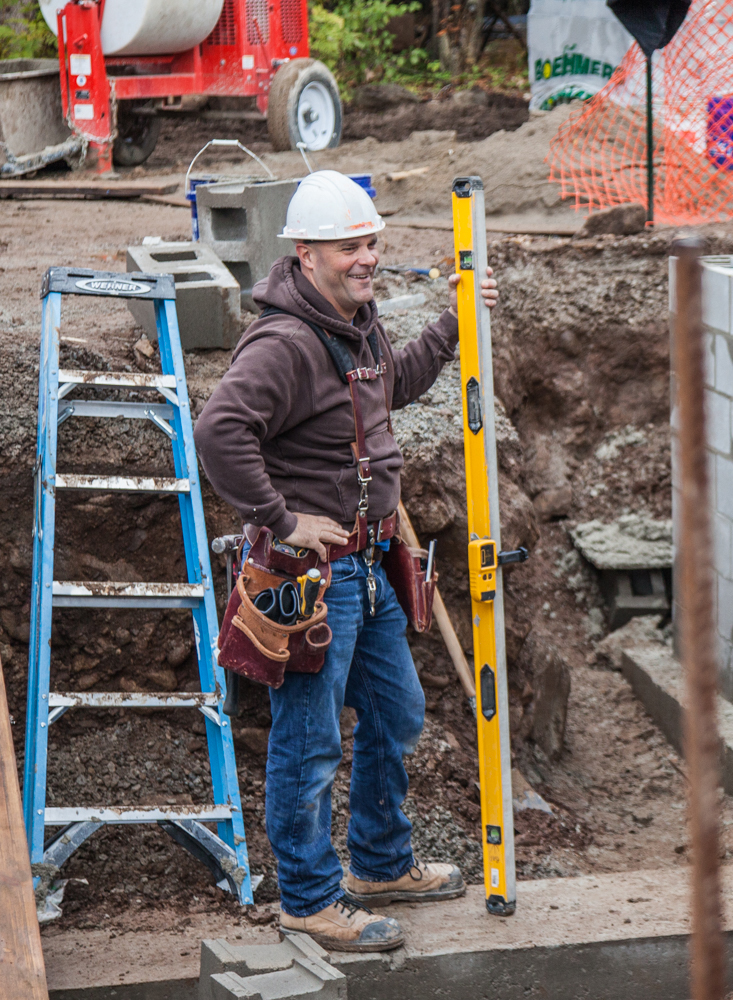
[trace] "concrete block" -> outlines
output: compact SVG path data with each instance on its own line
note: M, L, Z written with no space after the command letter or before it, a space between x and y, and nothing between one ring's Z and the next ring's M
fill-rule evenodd
M204 348L233 349L241 336L239 324L241 313L239 285L222 262L210 248L198 242L181 242L169 243L152 241L142 246L127 247L127 270L154 274L169 273L173 275L176 287L176 307L183 350ZM138 323L144 327L149 339L157 339L153 303L128 299L126 303Z
M303 956L295 960L289 969L246 977L230 972L216 974L211 977L211 990L212 1000L243 1000L248 997L254 1000L295 1000L317 994L318 1000L347 1000L347 978L343 973L322 960Z
M715 498L715 509L733 522L733 461L721 455L716 455L714 463L714 478L710 481L711 496Z
M256 181L247 179L239 182L228 181L209 185L200 185L197 189L197 206L199 222L200 240L211 248L226 265L241 286L242 304L247 309L255 309L251 293L254 285L269 273L271 265L278 258L293 251L291 241L276 238L285 225L288 204L298 185L298 180Z
M733 398L733 344L730 338L717 333L715 337L715 387L717 391Z
M607 603L609 618L609 627L612 631L626 624L634 616L654 614L665 614L671 609L663 572L659 570L639 570L630 572L618 571L605 571L601 573L600 586Z
M285 936L280 943L269 945L235 945L223 939L211 939L202 941L198 1000L212 1000L211 976L219 974L232 973L240 977L246 977L291 969L296 959L305 958L330 962L329 954L307 934L293 933Z
M723 638L729 641L733 638L733 583L721 576L717 576L717 610L718 634Z
M733 525L728 518L716 513L713 518L713 532L714 564L716 572L727 579L733 579L731 552L731 545L733 541Z
M703 262L702 285L703 311L703 322L705 326L727 333L730 329L730 295L731 275L729 270Z
M707 386L712 387L716 385L716 336L706 331L703 335L704 362L705 374L705 382ZM725 389L719 390L725 393ZM733 397L733 392L729 393Z
M731 447L731 401L728 397L710 390L705 390L706 429L707 446L726 455L730 455Z

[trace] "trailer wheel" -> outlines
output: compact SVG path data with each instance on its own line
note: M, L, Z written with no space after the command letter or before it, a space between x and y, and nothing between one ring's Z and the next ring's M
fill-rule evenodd
M268 131L274 150L281 151L297 148L298 143L304 143L307 150L316 151L338 146L342 129L342 109L336 79L322 62L308 58L300 58L284 64L277 71L270 86L268 112Z
M161 121L150 105L137 102L121 102L118 107L117 122L118 134L113 147L113 160L116 165L128 167L140 165L147 160L154 150L160 133Z

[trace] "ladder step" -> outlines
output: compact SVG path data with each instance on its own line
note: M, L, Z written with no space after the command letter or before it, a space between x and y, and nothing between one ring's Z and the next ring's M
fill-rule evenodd
M190 608L198 607L204 596L204 584L94 581L53 581L53 606L64 607L86 606L91 607Z
M196 820L200 822L218 822L230 819L234 811L231 806L218 805L198 806L183 806L177 805L130 809L125 807L57 808L46 808L44 817L46 826L65 826L69 824L83 822L97 822L109 824L138 823L181 820Z
M176 388L176 379L174 375L161 375L137 373L113 372L102 372L83 370L70 370L60 369L59 374L59 384L74 384L117 386L128 386L142 388Z
M50 692L48 698L49 708L68 707L110 708L189 707L218 706L217 693L209 692Z
M136 491L156 493L190 493L190 481L186 478L180 479L156 477L124 477L116 476L108 477L93 475L56 474L56 488L79 489L132 492Z
M58 418L60 424L70 416L79 416L105 418L150 419L154 416L164 420L172 419L175 407L166 403L147 403L122 401L63 399L58 403Z

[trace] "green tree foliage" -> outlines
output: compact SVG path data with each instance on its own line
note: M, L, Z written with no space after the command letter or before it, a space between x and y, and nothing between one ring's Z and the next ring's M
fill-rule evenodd
M0 0L0 59L53 57L57 55L57 43L55 37L46 24L38 5L34 0Z
M427 63L427 52L417 47L398 53L393 51L394 35L388 28L392 18L421 10L421 5L418 1L395 3L388 0L360 0L359 4L351 0L314 0L310 5L309 28L311 54L325 63L337 76L342 86L348 88L373 79L393 80L424 71Z

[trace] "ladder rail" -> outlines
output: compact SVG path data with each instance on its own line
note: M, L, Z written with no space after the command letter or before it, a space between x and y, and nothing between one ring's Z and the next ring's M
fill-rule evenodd
M26 731L26 755L24 767L24 812L31 858L42 856L44 839L44 823L47 777L48 711L51 650L49 642L42 641L42 636L51 636L52 618L52 601L50 597L53 580L55 537L55 481L58 402L59 342L61 298L60 293L53 293L44 298L42 316L42 340L39 379L42 390L39 394L35 508L28 690L28 719Z
M189 580L204 584L204 604L193 611L198 659L203 667L201 689L227 691L223 668L218 666L218 623L198 465L193 436L193 428L186 384L185 368L174 300L162 300L155 303L162 371L175 376L179 395L179 405L173 413L173 426L177 436L172 441L175 475L189 479L192 488L188 494L178 494ZM223 703L219 702L217 710L219 717L218 725L205 715L205 722L212 774L212 789L216 804L239 802L238 780L231 727L228 717L223 713ZM233 811L230 824L219 823L217 830L219 836L234 850L247 872L247 891L251 896L251 887L242 810Z

